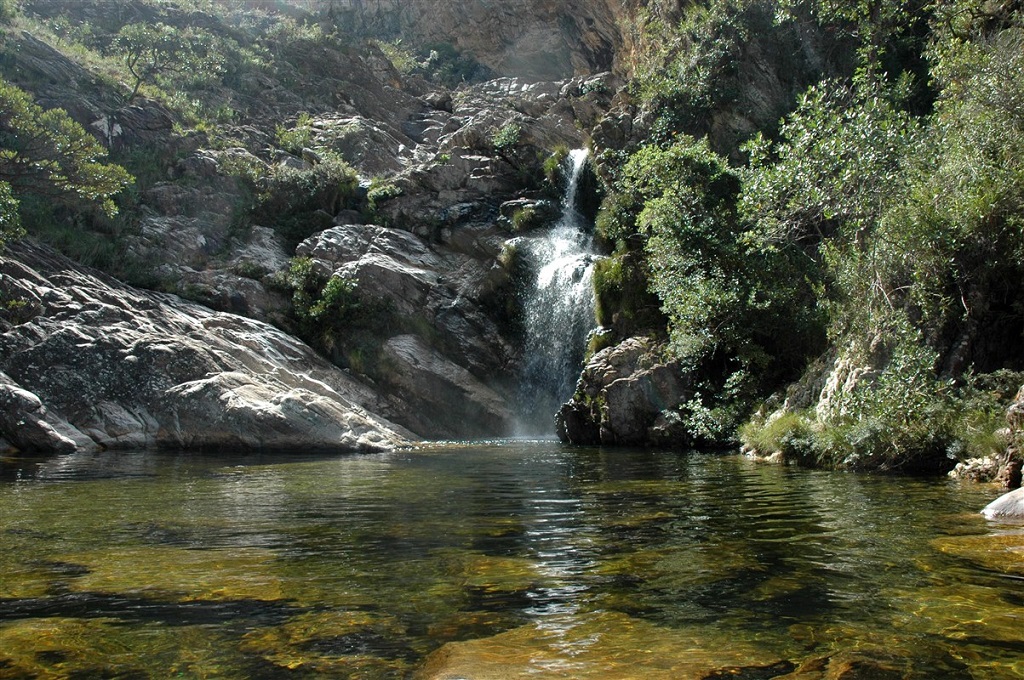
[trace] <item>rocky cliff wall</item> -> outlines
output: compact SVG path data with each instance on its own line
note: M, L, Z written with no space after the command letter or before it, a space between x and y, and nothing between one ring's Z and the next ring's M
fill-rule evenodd
M623 41L619 23L624 11L622 0L505 0L499 3L492 0L333 0L332 8L338 22L367 34L401 39L414 44L447 43L473 56L497 75L519 77L530 80L554 80L612 70L616 65L619 49Z

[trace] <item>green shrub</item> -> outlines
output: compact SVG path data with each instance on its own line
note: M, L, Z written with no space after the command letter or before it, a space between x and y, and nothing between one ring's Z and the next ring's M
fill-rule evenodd
M19 4L17 0L0 0L0 22L6 23L14 19L19 10Z
M294 155L299 156L305 148L310 146L312 139L312 129L311 124L312 118L308 112L301 112L293 128L287 128L277 125L275 134L278 145L283 149Z
M276 167L267 176L256 178L256 203L252 211L254 220L273 228L294 245L311 235L330 226L334 217L341 209L352 206L357 192L358 178L355 170L334 154L324 153L320 162L307 169Z
M401 39L397 39L393 41L384 41L382 40L372 41L388 59L396 71L404 75L411 75L419 66L416 56L412 51L405 47Z
M550 155L546 157L543 163L543 171L545 178L549 185L560 189L564 183L563 168L565 162L569 155L569 151L568 147L561 145L554 150Z
M544 219L543 215L533 206L526 206L515 211L511 217L512 230L515 232L527 231L542 226Z
M593 278L596 318L599 325L614 329L620 338L636 334L655 332L665 327L666 321L660 309L660 301L649 292L647 274L641 255L634 252L620 251L608 257L597 260L594 267Z
M391 182L378 179L374 179L371 183L366 195L367 207L370 219L376 221L383 221L380 211L382 204L391 199L400 196L403 192L401 187Z
M327 277L317 272L313 260L305 257L297 257L291 261L285 280L292 293L292 312L298 324L299 335L313 346L329 353L335 349L340 340L343 331L354 325L360 314L362 307L355 280L337 275Z
M509 122L494 132L491 138L491 143L493 147L497 152L505 154L509 153L520 143L522 135L522 127L517 123L513 122Z
M751 420L739 427L739 438L742 443L763 455L770 455L776 452L782 453L784 459L810 465L818 464L818 446L813 417L801 412L786 411L763 421Z

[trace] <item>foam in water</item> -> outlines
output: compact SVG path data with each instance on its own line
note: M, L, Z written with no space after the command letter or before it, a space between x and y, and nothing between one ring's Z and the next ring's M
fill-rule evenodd
M554 415L560 405L571 396L582 364L588 335L595 326L594 299L592 284L593 265L596 259L591 226L576 208L579 180L588 156L586 148L571 151L568 159L571 164L568 183L562 201L562 215L557 224L544 235L525 239L522 250L537 275L524 300L524 321L526 339L521 387L521 420L518 435L553 435Z

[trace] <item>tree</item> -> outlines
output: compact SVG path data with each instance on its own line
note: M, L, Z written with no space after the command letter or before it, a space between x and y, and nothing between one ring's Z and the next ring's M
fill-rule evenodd
M0 181L0 248L2 248L5 242L14 238L21 236L23 232L20 225L20 221L18 211L19 203L12 193L10 185L5 182Z
M806 359L819 351L823 340L822 322L815 307L811 283L816 275L805 256L790 244L766 244L753 237L737 206L742 188L742 174L709 148L708 142L679 135L671 146L648 145L635 152L623 167L615 183L615 200L606 202L605 211L615 213L601 220L614 223L616 237L627 237L632 229L643 243L643 253L649 269L649 288L661 302L661 310L668 321L669 350L686 370L694 388L693 398L681 406L685 428L697 441L718 442L726 440L751 403L803 369Z
M108 216L116 215L117 209L111 197L133 182L132 176L120 166L103 162L107 151L62 109L45 110L33 103L27 93L0 78L0 241L20 234L18 215L19 197L33 195L70 204L98 204Z
M192 78L203 78L221 72L223 59L213 47L210 35L191 28L180 30L162 23L151 25L136 23L123 26L111 44L112 50L122 58L126 67L135 79L128 101L135 99L143 84L156 84L161 77L186 74Z

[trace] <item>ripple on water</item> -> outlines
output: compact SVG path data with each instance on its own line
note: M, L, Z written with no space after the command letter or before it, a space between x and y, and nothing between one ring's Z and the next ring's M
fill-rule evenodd
M986 504L985 493L947 484L755 466L737 457L700 453L583 449L541 441L437 446L369 456L217 458L140 454L43 463L0 481L0 674L40 677L299 677L766 678L789 674L808 680L858 672L887 677L993 680L1024 677L1021 665L1022 545L1016 528L987 524L975 511Z

